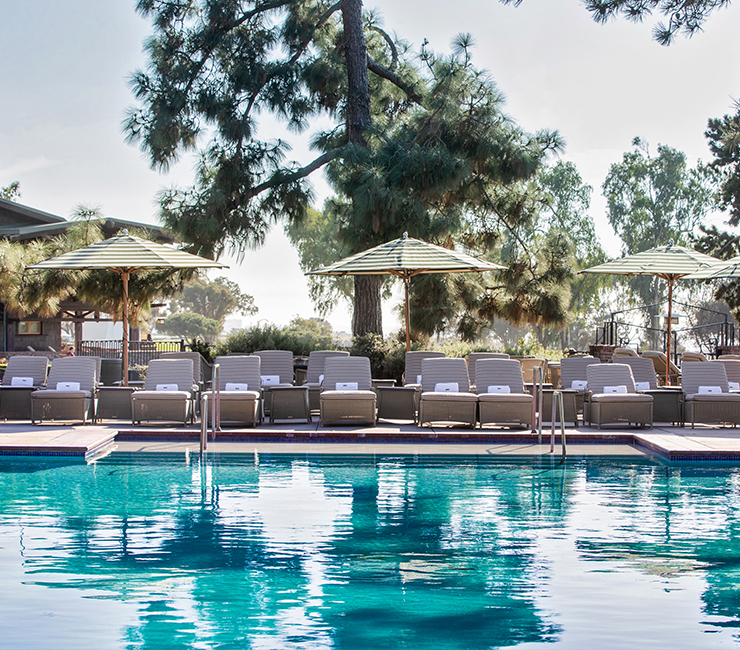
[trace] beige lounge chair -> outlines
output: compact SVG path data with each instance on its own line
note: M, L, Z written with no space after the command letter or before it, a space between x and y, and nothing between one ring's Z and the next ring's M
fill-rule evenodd
M468 370L470 381L470 387L472 392L475 392L476 380L476 364L478 360L485 359L510 359L510 355L505 353L483 352L471 352L467 358Z
M733 383L740 384L740 359L729 359L722 357L708 363L720 363L724 365L727 377L728 383ZM730 392L740 391L740 389L730 386Z
M561 385L564 390L576 390L576 410L575 419L577 422L577 415L582 412L585 417L584 404L584 396L588 389L587 387L577 387L588 381L586 371L589 365L601 363L600 359L589 356L575 356L562 358L560 362L561 366ZM545 415L552 412L546 403L543 409ZM569 413L565 413L565 418L568 422L571 418ZM545 393L546 402L549 394Z
M254 352L253 355L259 357L261 361L260 370L262 381L262 405L264 413L268 416L271 412L272 397L270 391L273 386L282 388L294 386L294 362L293 353L288 350L263 350ZM278 383L267 383L276 381Z
M443 358L447 355L443 352L437 351L418 350L420 351L407 351L405 354L405 367L403 381L403 386L413 386L420 390L421 386L422 363L424 359L437 358Z
M220 424L233 423L246 424L250 426L256 426L261 420L260 406L261 402L260 358L256 356L248 356L221 356L216 358L214 363L219 365L218 379L220 410ZM210 401L215 399L215 394L212 390L203 393L201 397L204 410L200 416L208 423L211 413Z
M617 347L613 352L613 358L635 357L639 357L638 353L634 349L630 348L622 347Z
M170 421L181 422L185 425L194 419L194 401L198 387L193 384L193 360L189 358L160 359L152 359L148 365L144 388L143 390L132 393L132 424L136 425L143 421Z
M653 422L669 422L675 424L682 424L683 420L682 397L680 389L668 387L659 388L654 365L651 359L640 357L628 357L619 359L619 363L629 365L632 370L635 385L638 393L650 394L653 398Z
M686 423L691 423L693 429L696 422L713 424L718 423L729 423L736 424L740 423L740 394L730 393L724 363L690 363L683 368L682 387L684 399L684 419ZM712 387L722 392L703 392Z
M9 357L0 388L0 419L31 420L31 393L45 385L48 367L48 359L44 356L26 356L17 355Z
M512 425L523 425L528 427L532 426L532 414L533 396L525 391L520 364L518 360L506 359L479 359L476 363L477 390L478 396L478 417L481 427L487 424ZM507 392L495 392L505 385Z
M707 357L703 353L695 352L683 352L681 355L681 363L690 362L707 362Z
M311 412L318 412L320 408L320 396L325 368L325 363L326 359L336 357L348 357L350 352L335 350L321 350L310 352L306 372L306 382L309 392L309 405Z
M370 361L367 357L333 356L325 359L324 370L323 389L320 396L320 419L321 427L330 424L376 424L376 394L372 388L372 381Z
M31 393L31 423L40 422L44 420L81 420L85 425L89 415L92 420L96 385L96 360L92 357L66 357L53 359L45 388Z
M478 396L470 392L467 365L463 358L427 358L422 360L421 385L418 425L437 423L459 423L475 428Z
M665 384L667 358L664 352L652 350L647 350L642 353L641 357L649 358L653 361L660 386ZM679 385L681 382L681 373L674 363L670 361L669 380L669 385Z
M548 360L543 358L526 357L521 359L520 359L522 375L523 375L523 380L525 384L530 384L533 380L533 370L538 367L542 369L543 382L548 382Z
M583 411L588 413L589 426L596 424L599 430L603 424L620 423L647 425L652 427L653 419L653 397L647 394L637 393L631 369L628 364L613 363L611 364L592 364L587 367L588 392L586 398L589 407ZM610 392L617 388L627 392Z

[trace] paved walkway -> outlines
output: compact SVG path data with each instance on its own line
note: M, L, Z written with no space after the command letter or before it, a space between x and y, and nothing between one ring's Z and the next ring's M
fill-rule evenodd
M543 430L542 444L538 444L537 435L527 431L502 429L422 428L409 424L382 422L375 427L320 427L314 424L275 424L246 429L225 429L217 435L215 442L209 440L208 451L216 453L242 452L329 453L474 454L536 455L549 453L549 429ZM127 422L109 421L101 424L77 426L54 423L36 425L20 422L0 423L0 456L64 456L90 459L114 450L144 452L199 450L200 427L177 427L159 426L133 427ZM566 429L568 455L653 455L669 461L740 462L740 429L699 426L695 429L658 426L652 429L618 428L593 429L584 427ZM559 431L556 440L555 455L561 455Z

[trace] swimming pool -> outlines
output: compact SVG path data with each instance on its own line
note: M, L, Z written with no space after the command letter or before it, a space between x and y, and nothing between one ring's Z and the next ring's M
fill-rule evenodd
M563 467L547 459L507 459L484 457L225 455L200 462L198 455L113 454L90 465L37 461L0 461L0 648L231 648L344 649L400 648L473 650L487 648L736 648L740 621L740 468L665 467L645 459L572 459Z

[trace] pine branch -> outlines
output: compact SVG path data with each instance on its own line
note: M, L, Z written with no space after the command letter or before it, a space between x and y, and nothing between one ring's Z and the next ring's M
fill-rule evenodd
M344 151L346 147L338 147L323 154L307 165L292 172L287 173L283 171L278 171L268 180L252 188L250 192L252 197L264 191L280 185L296 181L309 175L327 163L341 155Z
M391 70L382 66L376 62L368 55L368 69L380 77L385 79L393 84L406 93L409 98L418 105L422 105L422 97L416 92L414 88L401 79L398 75Z

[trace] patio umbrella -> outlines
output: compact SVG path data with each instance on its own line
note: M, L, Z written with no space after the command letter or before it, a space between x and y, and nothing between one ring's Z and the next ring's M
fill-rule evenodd
M686 279L710 279L733 278L740 278L740 256L726 260L718 260L713 264L687 276Z
M128 284L130 274L143 269L182 269L205 268L227 268L225 264L197 256L131 235L124 230L122 234L77 250L28 266L28 269L49 270L53 269L72 270L82 270L105 269L121 274L123 287L123 372L124 384L128 386Z
M403 279L405 290L405 310L406 342L407 352L410 348L409 325L409 284L411 277L422 274L479 272L501 270L505 267L479 259L463 253L448 249L409 237L405 232L402 237L349 257L325 267L306 273L306 275L331 275L335 276L358 275L374 275L391 274Z
M668 314L666 354L668 361L666 365L666 385L669 381L671 341L672 309L672 295L673 285L675 281L717 263L717 259L687 248L670 243L666 246L659 247L615 260L580 271L580 273L596 273L630 275L646 275L660 277L668 282Z

